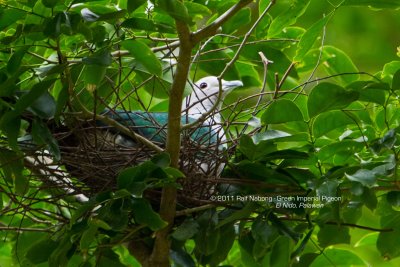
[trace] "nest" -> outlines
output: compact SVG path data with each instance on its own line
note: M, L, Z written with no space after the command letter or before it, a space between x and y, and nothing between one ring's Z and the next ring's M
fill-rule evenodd
M101 192L117 189L117 177L120 171L126 168L138 165L154 157L157 153L149 147L139 142L135 142L133 146L126 146L119 144L117 139L122 136L114 127L101 125L97 122L92 120L74 120L68 123L74 127L55 127L53 134L58 143L61 154L61 161L55 162L52 156L45 149L31 154L30 169L34 169L36 174L40 174L42 180L47 187L57 188L72 195L82 194L89 197ZM215 187L218 183L218 179L229 157L234 152L234 145L228 148L217 132L213 132L214 143L193 141L190 137L197 128L186 130L182 135L180 159L180 169L186 176L179 181L181 187L178 193L178 204L185 207L201 205L210 200L210 196L215 193ZM149 190L144 193L154 202L158 202L160 198L160 190ZM137 133L146 130L131 126L130 130ZM163 148L163 142L153 142ZM160 131L165 131L165 126L160 126ZM166 134L159 132L163 137Z

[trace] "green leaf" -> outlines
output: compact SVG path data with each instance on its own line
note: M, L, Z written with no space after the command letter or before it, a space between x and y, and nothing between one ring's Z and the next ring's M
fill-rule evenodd
M293 121L300 121L304 119L300 110L295 103L289 100L285 99L280 99L275 101L268 106L266 110L263 114L261 118L262 122L266 124L275 124L288 122Z
M44 6L48 8L52 8L56 6L58 1L59 0L41 0Z
M156 23L151 20L143 18L130 18L126 20L120 25L123 27L134 29L144 30L150 32L171 33L175 33L175 29L169 25L168 24L164 24Z
M346 125L352 124L356 123L345 113L341 111L329 111L318 115L315 119L312 126L313 128L313 135L317 138L335 129L337 129Z
M300 40L298 44L298 47L296 52L296 56L294 57L294 61L301 61L308 51L310 50L317 39L322 32L323 29L332 16L332 14L329 14L323 18L318 21L309 28L307 30L303 35Z
M164 11L173 18L177 20L179 20L186 23L190 25L193 25L192 17L190 17L187 9L183 3L181 1L177 0L158 0L158 4L157 7L158 7Z
M148 1L146 0L127 0L127 9L130 14L132 12L141 6Z
M393 62L386 63L384 66L383 70L381 74L381 78L385 80L387 83L387 80L392 80L395 73L400 70L400 61L391 61Z
M85 250L89 249L92 243L94 243L96 235L98 231L98 227L95 225L90 225L88 229L84 231L81 237L80 242L80 248L81 250Z
M17 102L15 105L15 111L19 114L20 114L27 108L35 103L35 101L51 88L56 80L54 79L50 79L52 80L45 80L40 82L33 85L30 91L22 96Z
M6 135L8 139L8 145L14 150L18 152L19 148L17 140L18 138L21 125L21 119L18 113L14 111L10 111L6 113L0 118L0 128Z
M347 227L342 226L338 225L320 225L320 230L318 233L318 239L320 246L325 247L336 244L344 243L346 244L350 243L350 239L349 228Z
M195 2L185 1L184 4L188 11L189 16L193 18L196 16L201 17L202 19L202 17L211 15L212 13L208 7L202 4L197 3Z
M213 253L210 258L209 261L210 266L216 266L220 263L226 259L234 243L236 236L234 223L229 225L225 225L220 231L220 238L217 246L218 248L218 253Z
M196 267L196 264L193 259L191 255L182 248L178 248L172 247L170 252L170 256L174 263L174 265L172 266L179 267Z
M25 192L29 184L27 178L23 175L23 171L24 167L21 155L20 155L13 151L2 149L0 151L0 162L3 174L4 174L4 180L11 185L15 185L14 186L18 194L23 195Z
M28 260L33 264L39 264L47 261L49 257L57 246L58 243L46 237L46 238L39 241L33 244L28 250L25 255Z
M364 266L366 265L365 261L358 256L358 253L353 253L352 251L334 247L331 247L324 250L324 253L316 255L314 254L310 254L310 259L312 263L311 265L302 265L302 267L310 266L313 267L341 266L343 267L352 266Z
M397 70L393 76L392 81L392 90L400 90L400 69L398 70Z
M162 66L159 60L158 59L148 46L143 42L139 40L127 40L122 42L122 46L126 49L134 56L136 60L144 66L149 72L153 74L161 77L162 75Z
M126 10L119 10L108 13L102 14L101 14L99 18L97 19L100 21L108 21L112 23L117 20L117 19L122 18L126 15Z
M359 152L364 148L364 144L362 143L351 140L342 140L344 141L332 143L322 147L319 151L317 155L320 160L323 161L328 160L332 161L336 155L337 156L344 155L349 157L355 155L353 154Z
M268 36L271 37L278 35L282 32L285 27L294 24L301 15L303 15L307 8L310 2L310 0L295 0L288 9L284 11L275 18L272 22L268 31Z
M250 202L247 204L242 208L241 209L234 212L227 217L222 220L218 223L217 228L220 228L225 225L229 223L234 222L247 217L255 210L257 206L256 202Z
M320 83L312 89L307 102L309 116L312 118L319 114L329 110L333 110L342 109L346 107L359 98L359 94L357 92L345 90L343 87L334 84L328 83Z
M290 256L293 246L293 244L290 238L286 236L280 236L275 242L272 248L270 262L270 266L273 267L283 267L290 266Z
M344 84L348 84L355 81L359 79L359 74L357 74L358 70L357 68L348 55L341 50L335 47L331 46L324 46L323 51L325 61L323 65L328 74L333 75L341 73L355 73L350 75L341 75L336 78Z
M387 207L380 207L381 209L386 208L385 212L381 215L380 222L382 228L390 229L393 231L384 232L380 232L377 240L376 245L382 256L388 259L391 259L400 256L400 212L395 211L391 208L387 202L384 202L379 205L387 205Z
M369 81L356 81L356 82L349 84L346 88L351 90L356 91L359 93L359 99L360 101L376 103L381 105L385 105L386 100L387 96L386 92L390 90L390 87L385 83L377 83Z
M348 173L345 174L346 176L349 180L359 182L365 186L369 186L369 187L373 186L376 182L376 172L372 170L362 169L360 169L355 173L351 175L347 174Z
M249 8L244 8L237 13L223 25L223 31L227 33L232 33L238 30L239 28L244 26L251 22L251 13Z
M120 256L110 249L102 249L98 259L96 259L96 267L126 267L127 265L121 263L120 258Z
M253 142L252 138L247 135L242 135L240 139L239 146L240 151L250 160L254 161L259 159L265 155L270 153L276 151L276 145L271 141L270 140L260 141L257 145Z
M8 61L7 65L7 69L8 73L13 74L20 68L22 60L23 59L26 52L28 51L29 47L30 46L25 46L21 48L14 52Z
M146 188L146 182L148 178L165 178L163 177L157 177L157 171L162 170L157 165L150 161L147 161L137 166L128 168L121 171L117 178L118 189L125 189L129 191L134 195L141 196L143 192Z
M152 162L158 166L162 168L165 168L169 166L171 161L170 158L169 154L165 152L158 154L151 159Z
M389 204L395 207L399 207L400 205L400 191L392 191L387 193L386 198Z
M209 210L200 215L197 221L199 225L199 230L194 239L196 244L195 250L201 254L206 256L211 255L217 251L221 235L221 228L215 228L218 220L218 216L215 210Z
M269 247L279 236L279 234L276 228L270 225L267 221L262 219L261 214L254 222L251 227L251 232L254 239L255 240L262 244L262 246Z
M23 10L8 8L7 9L3 7L0 11L0 31L1 31L12 26L13 24L14 23L20 19L25 18L27 14L25 10Z
M47 91L46 91L34 101L31 105L29 109L31 111L38 116L44 119L50 119L54 117L56 110L56 102L53 96Z
M345 5L352 6L367 6L375 8L392 8L394 9L400 7L400 2L397 0L378 0L380 1L374 0L346 0L342 5L347 6Z
M339 185L339 182L336 180L325 180L316 190L316 192L317 196L322 197L320 198L325 197L329 198L332 197L336 197L337 195L337 189Z
M171 236L175 239L179 241L184 241L193 237L198 231L199 226L197 222L192 219L186 219L182 224L178 226Z
M147 200L140 198L134 198L133 201L133 210L135 221L140 224L142 224L148 226L151 230L155 231L165 227L168 224L164 221L163 221L158 213L154 212L150 204Z
M60 160L61 156L60 150L58 144L56 140L49 129L48 128L43 122L36 120L34 120L32 124L32 135L33 139L37 145L41 145L45 144L47 145L49 150L56 160Z

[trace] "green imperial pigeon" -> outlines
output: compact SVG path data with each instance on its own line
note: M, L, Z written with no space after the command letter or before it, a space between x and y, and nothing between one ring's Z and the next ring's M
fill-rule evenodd
M168 112L152 112L138 111L108 110L103 113L124 125L132 129L139 134L161 146L165 145L168 116ZM199 80L193 84L193 91L184 101L182 105L182 113L181 124L192 123L211 110L218 98L219 84L216 76L209 76ZM200 126L194 127L194 130L188 130L191 140L201 145L223 144L226 140L221 124L221 117L217 110L208 116ZM136 142L129 137L118 133L112 137L115 144L127 147L133 147L137 146ZM223 93L222 97L230 90L243 85L242 81L228 81L222 80L222 89Z

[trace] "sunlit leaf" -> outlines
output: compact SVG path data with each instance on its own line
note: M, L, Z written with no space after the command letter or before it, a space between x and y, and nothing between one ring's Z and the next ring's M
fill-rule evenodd
M348 55L341 50L335 47L331 46L324 46L323 51L325 55L325 60L323 65L326 70L328 74L333 75L338 74L342 74L336 78L344 84L348 84L355 81L359 79L358 69L357 68Z
M273 267L282 267L289 266L290 264L290 255L292 250L293 244L293 243L289 237L285 236L281 236L275 242L272 248L271 254L275 256L270 257L270 266Z
M313 125L313 133L315 137L319 137L333 130L346 125L353 124L356 122L353 120L345 113L341 111L329 111L318 115L315 119Z
M159 60L158 59L148 46L143 42L139 40L128 40L122 42L122 46L128 50L135 58L138 62L139 62L151 73L158 76L162 76L162 66Z
M397 70L395 74L393 75L392 82L392 89L395 90L400 90L400 70Z
M293 121L299 121L304 119L300 110L295 103L289 100L285 99L280 99L275 101L268 106L266 110L263 114L261 119L264 124L272 124L283 123Z
M312 89L308 99L308 111L310 117L314 117L319 114L326 111L331 110L342 109L346 107L354 101L358 99L359 94L354 91L346 90L342 87L335 84L327 83L320 83Z
M300 16L305 12L310 2L310 0L298 0L293 2L292 2L291 6L286 10L284 11L275 18L273 20L268 31L268 36L272 37L279 34L285 28L283 27L289 26L295 23Z
M301 61L302 59L311 48L317 39L322 33L322 30L333 15L329 14L311 26L302 36L299 43L298 44L298 48L296 52L296 56L294 58L295 61Z

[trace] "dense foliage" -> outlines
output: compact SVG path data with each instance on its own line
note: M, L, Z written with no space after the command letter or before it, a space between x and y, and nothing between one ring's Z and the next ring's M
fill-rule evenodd
M373 66L357 68L349 55L331 43L325 43L331 34L330 23L340 10L357 10L369 7L376 13L383 9L398 14L400 3L396 0L360 0L324 1L324 13L314 9L313 21L305 28L301 27L302 16L315 1L308 0L278 1L192 0L161 0L148 2L144 0L65 1L61 0L21 1L0 0L0 197L0 266L138 266L147 264L153 251L155 235L169 223L164 213L142 196L145 189L175 186L182 173L170 164L173 155L162 153L146 163L126 169L119 174L117 190L100 193L81 204L69 196L52 201L52 191L40 189L42 184L27 167L19 141L29 133L37 145L50 151L56 162L61 155L50 124L64 124L69 115L84 118L95 116L107 107L122 107L129 110L168 111L172 89L185 86L185 80L174 80L180 60L179 54L189 50L184 44L190 42L189 80L211 75L243 80L245 87L234 91L227 97L223 114L230 119L229 136L237 147L223 174L224 182L217 189L219 193L203 206L178 209L173 225L168 229L169 255L174 266L398 266L400 262L400 196L398 176L399 167L399 120L400 60L388 61L378 73L367 73ZM183 95L190 94L190 87L186 86ZM184 35L187 28L194 34ZM226 15L229 19L217 22Z

